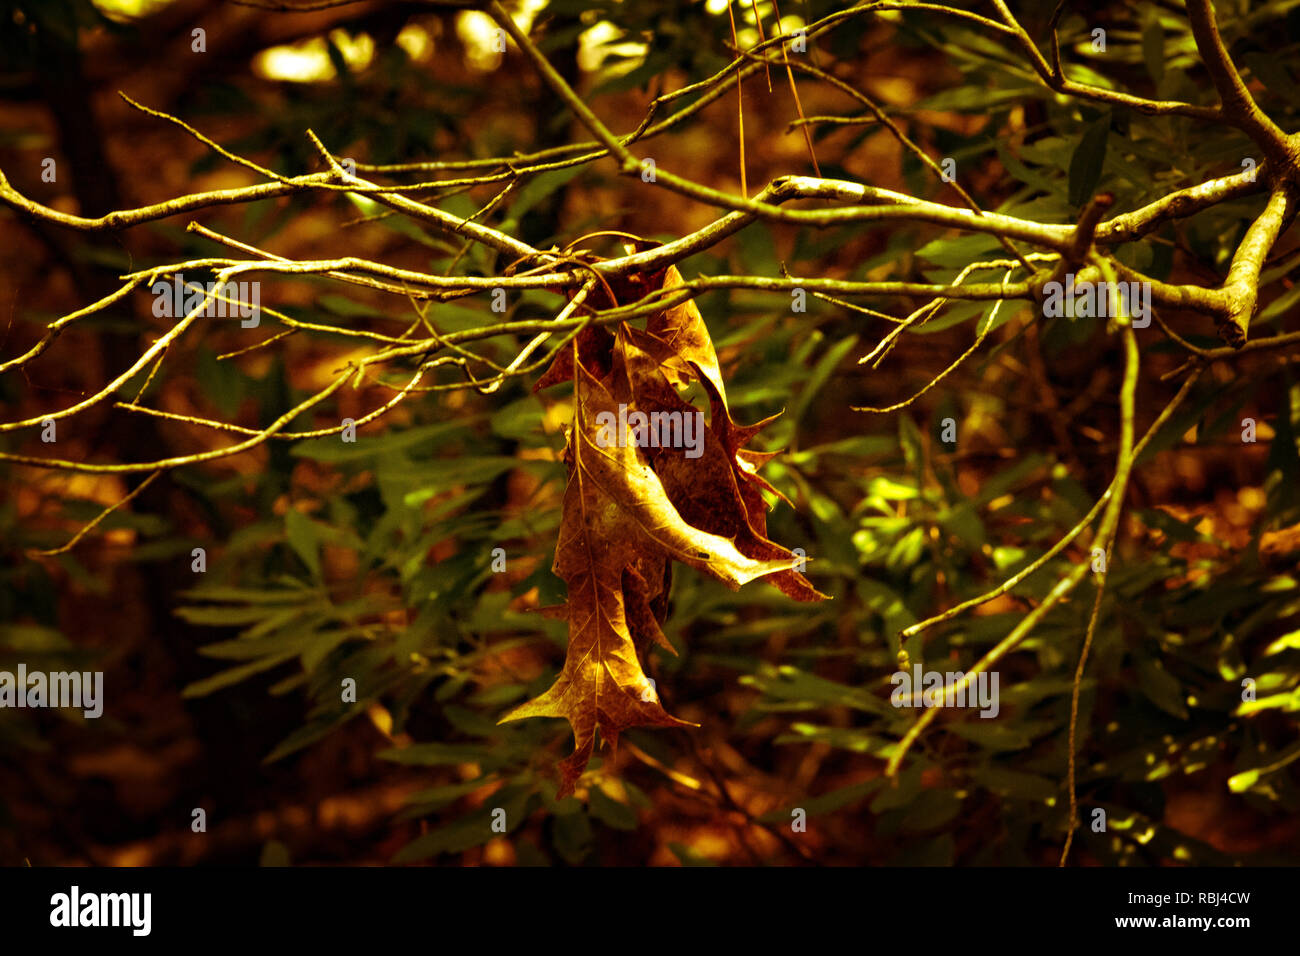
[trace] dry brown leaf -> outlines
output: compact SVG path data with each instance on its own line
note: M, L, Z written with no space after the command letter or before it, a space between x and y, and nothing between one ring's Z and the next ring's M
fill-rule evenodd
M798 571L794 554L766 538L766 505L761 491L774 490L755 471L770 456L741 448L765 423L738 427L727 409L720 367L704 322L692 301L649 317L645 331L623 324L612 334L595 326L584 331L555 361L538 384L538 389L571 377L575 385L574 421L564 456L569 469L554 570L566 583L569 642L564 666L550 690L505 714L502 721L544 716L568 719L575 737L574 752L561 762L560 796L571 795L594 750L597 730L613 748L623 730L636 726L696 726L667 714L640 663L652 642L675 654L660 626L666 615L672 560L688 564L735 589L762 576L793 598L808 601L825 599ZM692 415L701 424L694 458L682 447L650 447L635 428L622 429L629 413ZM710 398L712 425L678 394L675 385L701 380ZM682 282L674 267L661 280L667 289Z

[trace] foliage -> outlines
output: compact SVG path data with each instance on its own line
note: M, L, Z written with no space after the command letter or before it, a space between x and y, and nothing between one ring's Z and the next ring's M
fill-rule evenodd
M272 445L259 466L237 474L187 467L178 478L223 534L200 582L175 599L182 620L221 631L199 651L221 665L186 695L241 695L255 675L273 676L272 695L302 695L306 718L267 758L288 759L363 716L389 737L379 756L427 779L403 813L428 825L395 859L440 860L501 840L516 863L640 862L666 846L683 863L701 861L702 833L727 832L726 860L1054 865L1071 826L1067 768L1077 752L1078 857L1103 864L1278 862L1283 852L1225 850L1208 822L1187 833L1170 807L1190 792L1269 826L1300 811L1295 714L1300 708L1300 593L1293 528L1300 522L1300 388L1288 363L1263 350L1215 364L1180 391L1183 364L1218 343L1201 321L1171 322L1183 341L1145 329L1135 415L1140 445L1113 542L1100 540L1107 565L1057 604L1048 597L1095 553L1082 537L1052 553L1111 488L1121 451L1123 331L1087 316L1044 317L1032 301L943 299L867 366L850 362L899 328L828 293L809 294L806 312L791 312L788 289L720 287L642 318L582 326L541 382L574 387L535 393L536 372L466 391L464 362L431 369L433 391L346 443L333 434ZM990 213L1073 226L1100 193L1128 212L1239 169L1256 148L1246 133L1067 95L1044 86L1012 41L971 21L915 11L845 18L813 43L849 77L856 54L888 40L948 83L885 113L927 136L925 153L954 159ZM1000 276L1020 268L994 233L949 231L902 218L790 230L758 222L681 263L683 277L792 275L959 285L970 263L992 259ZM1068 75L1100 89L1200 104L1213 97L1186 17L1161 5L1067 11L1056 26ZM558 62L584 27L605 20L649 46L634 70L598 73L586 98L597 112L638 90L677 88L725 67L730 30L700 4L563 3L547 6L538 47ZM481 132L453 109L403 110L400 97L442 95L411 63L389 62L339 86L382 110L329 110L336 150L364 144L375 164L434 154L441 134L469 155L503 156L537 147L503 123ZM530 175L493 208L492 222L540 247L622 225L619 206L592 198L609 189L631 204L644 183L617 178L608 164ZM1113 252L1118 263L1160 282L1221 281L1262 203L1251 193L1172 218ZM1285 130L1300 129L1300 4L1278 1L1218 11L1223 40L1264 113ZM1000 663L1000 716L947 713L906 749L918 712L890 705L891 677L902 668L967 672L1044 602L1050 610ZM662 410L710 409L705 456L688 467L635 448L596 459L595 416L621 402ZM308 396L282 360L218 362L215 342L193 356L199 392L258 429ZM1 646L68 652L45 573L94 578L75 553L3 573ZM451 241L424 223L391 215L374 223L433 275L498 276L502 251ZM1279 243L1263 267L1251 340L1296 332L1295 248ZM888 135L864 104L848 123L813 125L823 176L868 181L857 155ZM255 136L230 148L268 152L295 174L312 155L294 136L324 109L316 94L295 90ZM330 293L284 310L296 320L351 331L382 308L366 292ZM133 528L152 555L187 561L194 528L114 512L102 529ZM416 308L444 336L503 320L480 295ZM897 172L917 200L952 199L947 184L904 148ZM272 214L249 205L240 238L263 249L298 211L297 200ZM512 295L509 322L551 318L556 296L534 288ZM519 331L477 340L478 357L506 368L531 337ZM0 515L9 549L56 545L66 534L18 528L12 504ZM930 619L1033 566L1016 588L961 615ZM681 282L669 274L598 306L617 309ZM199 239L154 225L186 257L212 254ZM651 147L663 168L686 166L669 135ZM461 192L436 205L465 218L482 206ZM33 735L0 712L0 747ZM839 6L810 0L798 15L811 24ZM1082 680L1076 678L1095 597L1100 601ZM373 199L346 192L352 213L376 214ZM204 107L219 115L247 108L211 95ZM1108 25L1105 56L1089 46L1096 23ZM880 414L847 409L908 399L905 407ZM1258 444L1242 444L1243 418L1260 422ZM974 342L985 344L950 375L939 375ZM806 579L792 569L790 548L809 555ZM65 517L87 519L88 504L68 500ZM174 387L180 370L160 372L153 389ZM1050 10L1024 17L1040 38ZM800 809L810 818L807 832L789 830ZM306 410L290 427L322 427ZM594 648L607 671L585 673ZM658 827L629 850L629 833ZM595 703L612 689L623 708Z

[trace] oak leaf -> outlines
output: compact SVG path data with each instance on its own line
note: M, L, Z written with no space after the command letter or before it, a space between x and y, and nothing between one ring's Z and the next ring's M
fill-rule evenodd
M567 719L574 734L574 752L561 761L560 797L571 795L594 750L597 732L614 749L623 730L636 726L698 726L667 714L641 664L652 642L675 654L660 626L667 613L672 561L690 565L733 588L762 577L792 597L804 601L825 599L795 568L796 555L766 538L766 491L776 492L756 471L771 455L742 448L768 421L741 427L730 418L719 361L698 308L689 301L649 316L644 331L624 323L613 332L588 326L555 360L534 389L572 379L576 404L564 456L569 472L553 569L568 585L565 606L543 610L550 617L562 611L568 622L569 640L564 667L547 692L507 713L501 722L539 716ZM635 412L645 416L641 421L680 423L679 440L660 448L642 426L627 427ZM692 380L701 382L709 397L711 424L676 389ZM682 284L676 268L616 288L616 295L657 282L667 289Z

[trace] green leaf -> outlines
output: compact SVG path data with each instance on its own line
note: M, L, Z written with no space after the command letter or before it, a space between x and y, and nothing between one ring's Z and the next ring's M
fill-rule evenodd
M315 298L316 304L334 314L346 318L365 318L374 317L378 311L372 306L357 302L345 296L334 294L323 294Z
M291 506L286 513L285 520L287 540L294 551L307 567L314 579L320 579L322 571L319 552L321 537L318 527L310 518Z
M281 741L263 760L263 764L271 764L319 740L340 727L345 723L364 712L361 708L355 705L350 705L348 710L315 718L295 730Z
M1110 115L1107 113L1086 128L1070 162L1068 196L1070 204L1075 207L1083 206L1093 195L1102 177L1110 129Z
M1295 630L1287 633L1273 640L1263 651L1263 656L1270 656L1281 652L1285 650L1300 650L1300 630Z
M1236 774L1228 780L1228 788L1235 793L1240 793L1254 788L1259 782L1262 777L1282 769L1300 758L1300 743L1296 743L1282 752L1281 756L1271 755L1268 763Z
M476 420L477 416L467 416L450 421L371 436L358 434L356 442L343 442L340 436L329 436L297 442L290 451L292 455L320 461L337 463L363 460L398 451L411 451L423 443L451 437L464 429L466 425Z
M1142 51L1144 63L1148 74L1158 89L1163 81L1165 73L1164 40L1164 33L1155 10L1151 8L1148 12L1147 19L1142 31Z
M853 349L858 340L858 335L851 335L832 346L821 358L806 381L795 402L790 415L790 420L797 424L803 417L815 397L820 391L836 368L849 351Z
M251 676L270 669L296 656L294 652L289 652L254 661L222 672L209 678L192 683L182 690L182 696L188 698L207 696L214 691L240 682Z
M222 627L246 625L261 621L273 612L264 607L250 606L214 606L212 607L183 607L176 610L176 615L193 624Z
M404 818L418 817L436 812L453 803L460 798L483 788L491 782L491 778L480 777L466 782L425 789L409 795L405 801L409 807L400 814Z
M873 813L880 814L910 805L922 791L921 779L923 771L921 763L917 762L901 773L894 784L881 786L877 795L870 805ZM876 783L884 778L877 778Z
M517 440L531 440L535 442L543 437L544 407L537 397L530 395L502 407L491 416L490 422L493 433L505 438Z
M778 668L766 667L759 674L741 678L741 682L757 687L770 696L782 700L796 700L835 706L842 706L883 715L893 714L893 709L886 700L873 694L862 688L851 687L810 674L787 665Z
M1057 785L1049 779L1033 774L986 765L975 765L969 772L970 778L978 784L995 793L1021 800L1026 799L1047 802L1055 798L1057 794Z
M589 806L592 816L614 829L629 831L637 829L638 819L634 810L626 805L611 798L599 787L593 787L589 792Z
M502 788L487 798L482 806L452 823L425 833L399 851L394 858L394 862L405 863L421 861L444 853L459 853L504 834L493 826L503 817L495 810L504 810L504 833L512 832L525 822L530 800L535 793L532 784L513 784Z
M302 603L304 598L314 596L315 592L304 589L276 588L248 588L217 586L203 586L183 592L183 596L191 600L202 601L254 604L269 604Z
M1012 726L986 719L976 719L971 721L954 722L948 725L948 729L954 734L991 751L996 752L1022 750L1030 746L1032 740L1024 726Z
M1228 781L1229 790L1234 793L1240 793L1248 790L1256 784L1260 777L1260 770L1253 769L1233 775Z
M889 501L911 500L917 497L919 493L914 486L884 477L873 478L868 488L868 496L882 498Z
M509 208L509 215L507 222L518 222L520 218L554 192L560 189L584 170L584 166L572 167L544 172L534 176L519 189Z
M951 821L962 809L962 800L956 793L950 790L929 789L922 792L906 811L902 827L902 831L914 833L940 828Z
M381 751L376 755L382 759L405 765L434 766L481 762L488 752L487 746L480 744L455 744L428 742L401 748L389 748Z
M553 820L555 848L568 863L575 865L581 864L590 852L594 836L588 815L580 806L573 812L556 814Z
M1180 682L1172 675L1156 660L1145 660L1138 663L1139 686L1145 696L1163 710L1180 719L1187 719L1188 715L1184 701Z

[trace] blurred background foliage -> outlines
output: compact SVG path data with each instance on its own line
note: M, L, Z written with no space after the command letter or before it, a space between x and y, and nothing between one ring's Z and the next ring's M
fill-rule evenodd
M630 731L616 754L599 750L575 797L556 802L553 765L572 740L561 721L495 722L508 707L548 687L563 657L564 625L529 612L564 598L551 568L565 470L558 459L572 396L513 379L496 394L436 393L404 404L349 445L332 438L277 444L166 476L69 554L35 559L139 481L3 469L0 667L105 669L105 718L0 710L0 858L4 863L387 862L526 864L1055 864L1065 834L1069 698L1094 587L1090 580L1001 665L1001 715L947 714L920 739L894 787L881 772L916 713L888 703L900 651L930 670L964 670L1088 553L1072 547L1008 595L900 645L899 630L994 585L1042 554L1088 510L1113 476L1122 360L1100 322L1003 307L987 345L922 399L898 414L852 413L912 395L967 347L988 306L954 303L900 344L879 370L855 364L890 327L876 318L810 296L802 314L781 295L744 290L701 296L739 421L786 412L756 443L783 452L764 472L794 503L771 512L771 538L809 553L809 576L833 601L801 606L759 582L735 592L679 566L665 632L680 654L653 653L646 665L668 709L701 729ZM1082 691L1077 862L1107 864L1295 862L1300 843L1296 713L1300 708L1300 393L1291 364L1265 353L1212 368L1137 464ZM483 15L447 6L361 3L307 15L276 14L218 2L0 1L0 166L24 194L86 215L251 180L173 129L125 108L113 91L176 114L228 147L288 174L316 168L306 128L342 155L373 163L508 155L588 138L513 51L492 52ZM1109 189L1125 210L1238 167L1250 144L1182 120L1095 109L1042 90L1017 52L975 25L922 12L850 18L810 47L813 61L871 94L988 209L1069 223L1088 196ZM549 2L521 12L544 50L618 132L632 128L651 96L708 76L729 61L726 4ZM104 238L67 234L0 215L5 356L142 264L213 253L181 217ZM901 223L808 230L758 224L683 264L682 273L948 281L973 259L1001 255L995 241ZM262 426L362 350L347 336L288 337L281 348L218 361L251 340L232 320L180 342L145 393L156 407ZM431 272L494 275L508 264L355 199L310 198L208 210L192 217L250 244L294 257L354 254ZM1065 15L1060 28L1070 75L1108 87L1204 103L1212 97L1179 5L1106 3ZM540 247L606 228L671 239L714 219L712 210L619 178L609 162L532 177L485 220ZM0 376L6 420L64 405L156 333L144 295L71 331L28 376ZM1286 130L1300 129L1300 3L1218 3L1223 34L1266 111ZM1261 197L1222 204L1125 248L1125 261L1157 278L1217 284ZM821 172L953 203L955 197L876 123L813 125ZM752 77L743 91L749 183L811 171L786 80ZM107 408L90 424L60 429L61 455L131 460L216 446L220 436ZM642 149L664 167L738 193L734 93ZM401 330L414 313L350 287L265 277L261 300L295 318L343 328ZM1180 351L1154 327L1140 333L1139 435L1175 392ZM1275 248L1253 337L1298 329L1295 238ZM370 383L290 427L315 428L373 408L390 394ZM500 319L478 297L432 307L442 331ZM865 115L857 104L800 76L806 115ZM555 295L511 296L509 318L551 317ZM446 196L440 207L467 217L496 194L492 187ZM1216 344L1208 319L1166 316L1191 343ZM839 6L787 0L787 30ZM758 41L752 7L734 8L743 46ZM1032 35L1042 38L1050 8L1019 4ZM44 453L34 435L4 435L0 448ZM503 336L486 351L504 365L524 343ZM208 810L209 833L190 833L191 808ZM60 163L55 184L39 178L44 156ZM957 422L956 446L939 440L944 418ZM1242 443L1242 419L1258 422L1258 442ZM1104 55L1088 42L1096 25L1108 30ZM1107 810L1107 832L1090 830L1094 807ZM506 809L507 834L489 827L495 807ZM807 832L791 832L793 809L807 811ZM343 679L356 680L356 702L340 701Z

